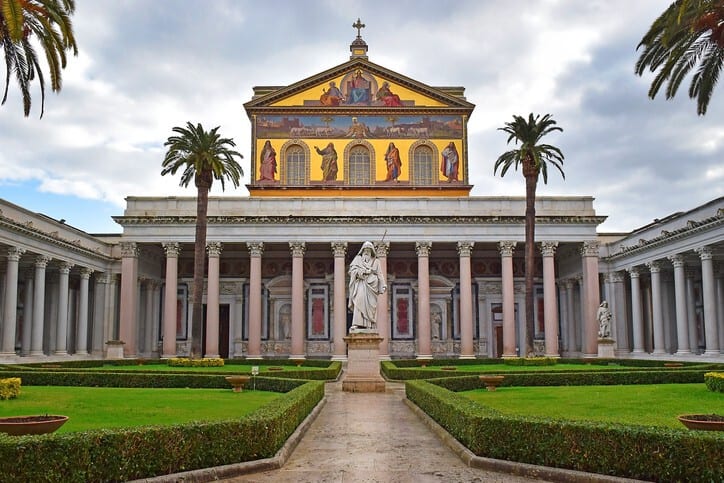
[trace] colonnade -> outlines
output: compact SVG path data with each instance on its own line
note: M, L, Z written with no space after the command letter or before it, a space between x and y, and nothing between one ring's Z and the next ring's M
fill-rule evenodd
M69 260L55 260L49 255L32 252L20 247L8 247L1 293L2 307L2 317L0 345L0 357L29 356L35 357L102 354L108 333L112 333L115 314L115 275L108 273L94 271L91 267L77 265ZM71 290L71 271L77 274L77 290ZM21 273L20 266L21 258L26 265L30 262L33 267ZM23 290L22 301L18 296L20 286ZM48 274L51 261L53 270ZM22 313L22 319L18 319L18 313Z
M248 340L244 357L251 359L262 359L262 262L265 246L263 241L250 241L246 243L249 255ZM129 358L137 354L133 335L137 330L137 307L138 249L134 243L123 244L122 255L120 338L126 341L125 352ZM433 250L433 242L419 240L415 245L417 268L416 357L422 359L432 358L430 322L430 256ZM303 267L306 245L304 241L293 241L289 243L291 262L291 341L289 358L304 359L307 355L305 348L304 272ZM459 262L460 304L460 358L475 358L471 260L475 242L459 240L456 244ZM345 359L346 348L342 338L346 333L346 259L348 243L344 241L330 241L329 246L334 261L333 278L332 358ZM552 357L560 356L558 306L554 257L558 242L545 241L540 246L543 262L543 276L545 335L545 355ZM517 357L513 257L516 241L500 241L497 247L500 254L503 315L503 357ZM598 304L598 243L586 241L582 253L584 302L585 340L584 355L595 356L597 325L595 314ZM175 336L177 315L175 302L177 290L179 245L175 242L162 243L166 258L164 307L162 319L163 347L161 357L176 356ZM209 263L206 293L207 314L205 355L218 356L219 304L219 261L223 248L222 242L212 241L207 244ZM383 339L380 350L381 357L389 357L390 311L388 293L378 299L378 329ZM386 273L391 242L376 243L376 252L382 268Z
M702 350L704 356L720 356L723 345L724 331L724 272L715 269L711 246L702 246L687 252L679 253L629 266L623 270L608 272L605 277L607 297L613 303L612 312L617 323L616 327L619 351L623 353L630 352L634 355L650 354L660 356L668 354L685 355L695 354ZM648 276L648 284L641 283L643 276ZM625 286L627 273L630 286ZM671 288L673 282L673 294Z

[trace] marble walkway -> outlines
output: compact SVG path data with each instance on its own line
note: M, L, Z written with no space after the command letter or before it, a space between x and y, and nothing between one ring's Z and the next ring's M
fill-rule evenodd
M404 402L404 384L386 382L386 393L343 393L340 382L326 384L326 403L282 468L240 476L223 481L232 482L335 482L413 482L417 483L434 482L518 482L541 481L469 467L444 444L411 410Z

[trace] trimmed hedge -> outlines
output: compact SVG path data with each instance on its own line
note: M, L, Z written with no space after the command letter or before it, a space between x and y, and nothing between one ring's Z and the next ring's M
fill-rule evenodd
M428 381L409 381L405 384L407 397L474 453L480 456L552 467L556 467L616 476L657 481L721 481L724 476L724 437L718 434L678 431L673 429L641 427L612 424L560 421L547 419L506 416Z
M690 367L672 368L636 368L629 371L623 370L561 371L546 371L528 372L524 370L517 372L501 372L505 377L502 386L536 386L559 385L594 385L680 383L699 383L704 381L704 374L708 370L704 367L695 365ZM408 380L471 377L477 380L477 374L490 374L490 371L466 372L471 376L461 376L450 371L398 367L396 363L391 361L381 361L381 372L388 380Z
M558 360L557 358L547 357L527 357L523 358L509 358L503 359L503 364L511 366L547 366L556 365Z
M4 400L17 398L20 393L21 383L21 379L17 377L11 378L4 378L0 379L0 400Z
M724 393L724 372L707 372L704 376L705 383L709 391Z
M217 422L200 422L182 425L141 427L132 429L93 431L52 435L12 437L0 434L0 461L6 462L0 474L0 482L32 481L37 482L88 482L125 481L264 458L272 457L324 396L324 382L297 382L299 387L290 390L287 394L241 419ZM293 381L272 381L289 385ZM256 380L259 390L261 379Z
M224 367L224 359L218 358L204 358L200 359L180 358L169 358L167 361L167 365L171 367Z

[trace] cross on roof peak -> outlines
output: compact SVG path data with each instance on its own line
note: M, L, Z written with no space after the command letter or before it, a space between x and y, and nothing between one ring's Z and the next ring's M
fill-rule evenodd
M357 29L357 38L360 39L361 37L361 29L366 27L365 24L361 23L361 21L359 17L356 22L352 26Z

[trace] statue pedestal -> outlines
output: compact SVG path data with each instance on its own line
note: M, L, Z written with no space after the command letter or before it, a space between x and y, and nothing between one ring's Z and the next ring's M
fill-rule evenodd
M614 349L614 345L615 341L611 339L598 339L598 358L615 358Z
M343 338L348 345L348 356L347 369L342 384L343 391L352 392L385 392L385 380L380 376L379 345L383 339L376 333L351 333Z

